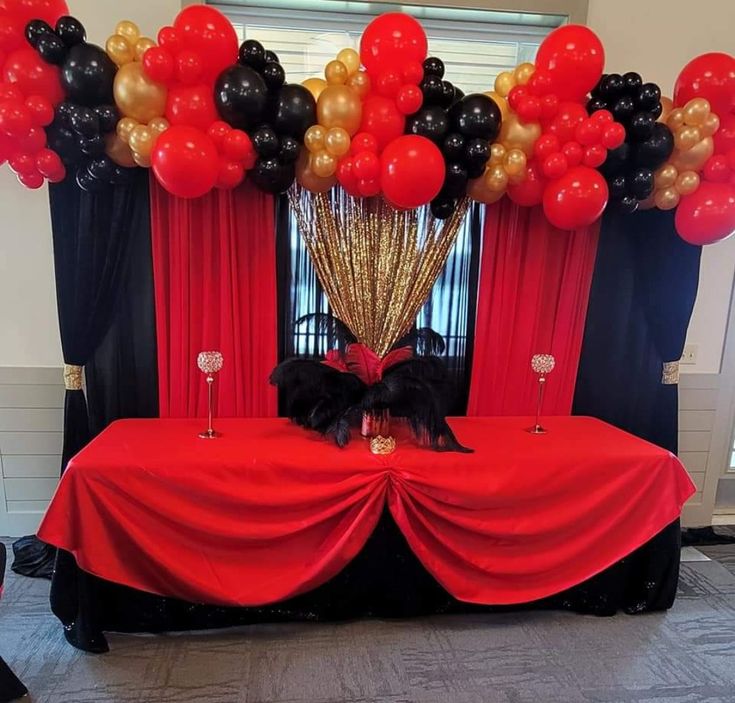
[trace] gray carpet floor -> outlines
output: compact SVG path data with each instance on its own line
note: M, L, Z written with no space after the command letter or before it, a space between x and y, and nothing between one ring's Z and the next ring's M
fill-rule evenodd
M4 599L0 603L0 653L27 685L34 703L569 703L733 703L735 699L735 545L685 550L690 561L683 563L679 599L668 613L603 618L551 612L430 617L407 621L360 621L343 624L299 624L256 626L205 633L158 636L109 635L111 653L99 656L83 654L66 644L59 624L48 611L48 583L9 575Z

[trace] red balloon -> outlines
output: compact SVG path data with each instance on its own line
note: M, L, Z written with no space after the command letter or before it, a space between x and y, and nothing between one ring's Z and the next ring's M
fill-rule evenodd
M14 140L0 132L0 167L12 156L15 151Z
M214 103L212 90L209 86L203 84L194 86L179 86L168 91L166 117L172 125L183 125L196 128L206 132L213 123L219 120Z
M36 170L35 170L24 173L18 173L17 176L19 182L26 187L30 189L37 189L43 186L44 182L44 177Z
M723 154L716 154L707 161L703 169L702 174L706 180L714 182L729 182L731 168L728 163L728 158Z
M219 120L210 125L207 131L208 136L213 140L218 150L221 150L223 146L225 137L234 129L231 126L222 120Z
M560 143L558 138L553 134L546 133L541 135L535 143L533 148L535 157L541 161L545 159L549 156L560 150Z
M604 50L601 42L594 32L585 26L572 24L561 26L550 33L540 45L536 58L536 69L548 74L550 81L550 88L562 100L582 100L590 90L594 87L601 77L605 61Z
M608 149L615 149L622 145L626 135L624 126L622 124L613 122L604 127L601 141L603 146Z
M353 165L353 159L348 157L341 160L339 163L336 171L337 179L344 190L353 197L360 197L361 195L359 188L359 180L354 172Z
M561 142L565 142L575 140L576 127L587 119L587 113L583 105L573 102L564 102L559 105L558 113L551 123L549 129L552 133L557 135Z
M511 109L512 110L517 112L521 102L525 97L529 96L529 92L528 88L522 85L517 85L512 88L508 94L507 99L508 104Z
M182 41L182 47L199 55L201 61L204 81L212 81L227 67L236 62L238 55L238 38L232 23L219 11L207 5L191 5L180 12L173 25Z
M378 78L375 84L375 89L377 93L385 97L394 98L398 93L402 85L402 76L395 70L386 70Z
M16 85L0 82L0 102L10 101L11 102L21 102L24 96L23 95Z
M158 44L162 47L166 48L171 54L176 54L182 50L183 46L181 38L179 34L175 28L171 26L165 26L159 30L158 37Z
M598 168L605 162L607 155L607 150L600 144L594 144L587 147L585 150L583 158L583 164L591 168Z
M355 155L353 162L353 171L356 177L361 180L375 180L380 174L380 161L377 155L371 151L364 151Z
M358 189L362 197L372 197L378 195L381 187L379 178L375 178L373 179L361 179L358 183Z
M553 179L561 177L567 171L569 167L566 156L561 152L557 152L551 154L544 159L542 166L542 170L543 174L546 178Z
M588 118L578 124L575 130L575 140L584 146L589 146L600 143L602 137L602 129L600 123Z
M409 62L422 62L426 57L428 45L425 33L419 22L411 16L401 13L387 13L377 17L369 23L362 35L360 46L360 55L362 63L370 73L376 76L387 70L404 66Z
M182 83L190 85L196 83L201 79L203 70L202 62L200 56L194 52L186 50L179 53L176 59L176 79Z
M543 175L539 166L535 161L530 161L527 166L525 179L521 182L515 184L511 182L508 186L507 191L508 197L515 203L521 206L528 207L539 205L542 201L546 180Z
M735 110L735 57L725 53L713 52L700 55L692 60L684 67L676 80L673 99L675 105L681 106L693 98L698 97L706 98L709 102L712 110L721 117Z
M423 96L421 91L417 86L408 84L401 87L396 97L396 105L399 111L404 115L408 115L417 112L421 107L423 103Z
M45 127L52 123L54 116L54 109L52 104L46 98L39 96L29 96L25 102L25 106L31 116L31 119L34 126Z
M735 147L735 114L719 114L720 122L720 126L713 136L714 146L715 153L726 153Z
M13 172L19 175L22 174L28 174L37 170L34 158L28 154L24 153L17 153L9 159L8 164Z
M422 64L418 61L407 61L402 68L402 76L405 83L412 85L418 86L423 79L423 75L424 73Z
M22 22L23 27L32 19L41 19L53 26L60 17L65 15L69 15L69 9L65 0L4 0L0 7L5 7L8 12L13 16L18 18Z
M19 150L29 154L34 155L46 146L46 134L43 128L37 127L32 127L26 135L18 141Z
M604 129L608 125L614 122L614 118L611 112L607 110L603 109L604 110L598 110L593 113L590 118L600 125Z
M173 56L166 48L160 47L151 47L143 54L143 67L145 72L150 79L154 81L166 84L172 79L175 68L175 64Z
M194 198L202 196L211 190L217 182L219 174L219 160L216 148L211 138L202 131L186 126L172 126L157 138L152 155L152 166L155 176L164 188L174 195L184 198Z
M249 161L253 155L254 151L253 145L251 139L244 131L231 129L224 138L222 146L222 150L225 156L230 160L238 162Z
M559 108L559 98L554 94L543 95L541 99L541 120L548 121L555 117Z
M703 181L694 193L682 197L676 211L675 224L678 234L686 241L695 245L704 245L714 243L726 238L735 232L735 186L728 183L715 183Z
M519 102L518 108L516 111L521 121L525 123L537 121L539 120L542 114L542 102L538 97L530 95L525 95Z
M65 176L65 168L61 159L57 153L49 149L42 149L36 156L36 166L41 175L54 183L62 181Z
M570 167L577 166L581 163L584 156L584 151L581 145L573 140L564 144L562 148L562 152L566 157Z
M24 23L16 17L12 16L0 6L0 50L8 52L15 50L22 47L24 43Z
M4 68L4 78L7 82L16 84L24 96L42 96L55 105L62 101L64 96L60 81L60 72L58 68L45 63L33 48L28 47L17 50L11 53L6 60Z
M359 132L351 139L350 150L350 154L354 155L362 151L369 151L378 152L378 144L376 138L371 134L367 132Z
M395 207L401 209L412 209L428 203L437 196L443 184L445 175L445 167L443 155L437 146L427 138L414 135L404 135L393 140L384 150L381 157L381 188L387 200Z
M238 162L225 160L221 164L219 170L216 186L220 189L227 190L233 189L243 181L245 176L245 170L242 164Z
M562 229L573 229L590 225L600 217L608 201L608 187L604 178L597 170L584 166L579 166L571 169L562 177L549 183L544 191L543 200L544 213L551 224Z
M403 134L405 125L405 118L398 110L393 100L380 96L374 95L368 97L364 102L362 108L362 120L359 132L367 132L373 135L377 142L380 151L390 142Z
M0 131L8 136L16 139L20 139L27 135L32 125L32 120L30 112L24 107L22 103L4 102L0 104Z

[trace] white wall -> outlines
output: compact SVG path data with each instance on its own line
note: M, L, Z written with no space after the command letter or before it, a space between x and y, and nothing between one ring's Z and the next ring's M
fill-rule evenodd
M606 70L620 72L635 70L648 80L658 83L665 94L670 96L678 73L689 60L699 54L711 51L735 52L733 29L735 25L735 0L707 0L698 4L663 0L590 0L588 24L600 36L606 52ZM687 373L719 373L735 267L735 236L724 242L704 248L703 252L699 291L687 342L698 346L697 364L681 367Z

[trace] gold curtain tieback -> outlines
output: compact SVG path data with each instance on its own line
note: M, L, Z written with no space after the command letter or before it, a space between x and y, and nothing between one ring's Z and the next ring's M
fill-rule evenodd
M373 454L386 455L393 453L396 447L396 443L394 437L384 437L379 435L370 440L370 449Z
M665 385L676 385L679 383L680 369L680 363L677 359L677 361L664 362L662 368L662 378L661 383Z
M83 367L77 365L65 364L63 373L65 389L68 390L82 390L82 379Z

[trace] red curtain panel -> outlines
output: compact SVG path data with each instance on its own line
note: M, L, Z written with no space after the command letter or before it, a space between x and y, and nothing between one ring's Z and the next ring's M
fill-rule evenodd
M484 229L472 373L468 409L468 415L532 415L535 411L538 388L537 377L530 368L531 357L536 353L553 354L557 365L546 382L543 412L550 415L570 414L599 232L598 225L572 231L559 230L548 223L540 207L522 208L504 199L487 208Z
M277 412L277 395L267 378L277 362L277 307L274 208L272 197L247 184L233 191L216 191L196 200L179 199L169 194L151 178L151 213L159 376L160 413L161 417L184 417L205 416L207 390L203 375L196 366L199 351L214 350L222 352L225 363L215 382L215 409L218 416L275 416Z

